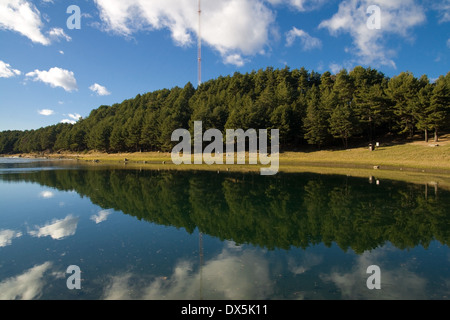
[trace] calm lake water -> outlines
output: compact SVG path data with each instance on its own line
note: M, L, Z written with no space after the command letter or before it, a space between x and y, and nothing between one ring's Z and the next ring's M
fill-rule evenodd
M438 187L368 179L310 174L281 174L271 177L241 173L155 171L68 165L60 161L35 161L20 159L0 159L0 299L173 299L177 300L222 299L286 300L311 299L450 299L450 192ZM72 275L65 270L72 265L78 266L82 272L81 289L68 290L67 280ZM373 275L366 270L373 265L380 267L380 289L369 290L366 282Z

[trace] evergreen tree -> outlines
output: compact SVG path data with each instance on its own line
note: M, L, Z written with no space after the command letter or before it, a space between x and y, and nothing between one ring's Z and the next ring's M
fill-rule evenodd
M341 139L345 148L348 149L348 139L353 136L355 131L355 127L354 118L350 106L346 104L339 104L335 109L331 115L329 120L330 128L330 132L333 136L333 137Z
M444 126L449 117L450 111L450 71L445 77L443 76L439 77L433 90L429 107L427 111L431 130L434 130L434 141L438 143L438 138L439 132Z
M124 127L116 125L117 126L114 126L111 132L109 146L110 144L110 149L115 152L122 152L126 150L126 145L124 135Z
M304 137L309 144L316 145L320 148L325 142L327 138L328 134L328 124L327 113L321 108L322 106L320 96L320 92L319 88L313 85L312 89L308 92L308 104L306 112L306 116L304 119L304 130L305 132Z
M143 123L144 114L143 110L138 110L133 117L128 120L125 124L125 144L127 148L135 152L142 151L140 141L141 143L141 138Z
M430 106L431 104L431 99L433 91L433 85L428 81L428 77L426 80L422 77L421 82L424 84L418 93L418 102L420 111L416 114L417 121L416 128L424 131L424 136L425 142L429 142L429 136L428 134L430 130L433 130L433 122L434 115L432 115L434 112Z
M370 68L366 69L360 66L353 69L349 74L353 80L355 88L353 96L353 109L357 118L362 131L367 135L369 141L373 141L376 129L382 125L390 115L387 113L388 102L383 87L384 75L375 70Z
M416 121L419 103L418 102L419 83L412 73L406 72L402 72L401 74L391 79L388 84L387 93L392 102L393 112L396 117L396 126L400 134L407 133L410 138L412 138L414 134L414 130L416 126Z
M371 142L375 136L406 134L411 138L417 129L423 131L427 140L429 130L433 131L437 142L439 135L450 130L449 94L450 90L450 73L431 84L426 75L417 80L410 72L403 72L390 79L374 69L357 66L350 73L343 69L338 74L309 72L304 68L291 70L287 67L275 70L271 67L244 74L237 72L231 76L221 77L205 82L196 89L189 83L183 88L177 87L146 93L110 106L102 106L93 110L88 117L73 124L60 124L34 130L0 132L0 153L15 153L58 151L83 151L95 149L108 152L143 151L153 150L169 151L173 146L171 139L173 131L180 128L193 129L193 121L202 121L204 129L216 128L223 132L227 129L280 129L282 146L287 149L296 149L305 143L321 146L329 145L333 140L328 138L342 139L345 147L349 147L349 139L363 133Z

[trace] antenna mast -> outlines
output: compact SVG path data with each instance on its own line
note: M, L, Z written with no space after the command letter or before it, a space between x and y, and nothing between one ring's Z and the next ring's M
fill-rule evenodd
M201 0L198 0L198 47L198 85L200 86L202 82L202 65L201 67L202 59L202 44L201 25Z

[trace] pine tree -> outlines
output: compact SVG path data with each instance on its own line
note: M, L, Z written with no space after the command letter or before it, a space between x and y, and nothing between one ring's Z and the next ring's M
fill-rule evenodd
M416 126L418 107L418 99L419 85L418 80L414 77L412 73L406 72L402 72L401 74L391 79L388 84L387 93L392 102L393 112L396 117L396 124L400 134L408 133L408 137L412 138L414 134L414 130Z
M110 137L110 141L109 146L110 144L110 149L115 152L122 152L126 150L126 147L124 135L124 127L120 125L115 125L112 130Z
M330 132L334 138L340 138L342 141L346 150L348 147L348 139L353 135L355 131L355 127L354 120L350 106L346 104L338 104L338 105L333 112L329 120L330 128Z
M429 142L429 136L428 134L430 130L433 130L433 111L431 107L430 108L431 102L431 98L433 91L433 85L429 82L427 78L421 77L422 87L418 93L418 97L419 111L416 113L417 123L416 125L417 129L424 131L424 136L425 142Z
M388 117L387 110L388 103L383 88L384 75L375 70L370 68L366 69L360 66L356 66L349 74L354 83L355 90L353 96L353 109L357 118L362 131L366 133L369 141L373 141L376 129L383 124L387 117Z
M312 89L308 92L308 104L306 112L306 116L303 123L305 132L304 137L309 144L316 145L320 148L325 142L327 138L328 134L328 124L327 113L323 110L320 97L320 92L319 88L313 85Z
M434 131L434 141L438 143L438 139L439 132L444 126L450 112L450 88L449 84L450 72L445 76L447 77L442 76L437 80L431 96L431 99L428 111L428 117L430 125L430 129Z

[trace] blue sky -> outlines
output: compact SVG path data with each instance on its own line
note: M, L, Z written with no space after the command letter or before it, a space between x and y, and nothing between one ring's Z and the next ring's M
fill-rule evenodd
M189 81L197 86L198 0L0 0L0 131L35 129L64 121L69 122L88 116L91 110L103 105L111 105L150 91L184 85ZM268 67L282 68L286 65L292 69L304 67L309 71L337 73L342 67L349 70L358 65L375 68L390 77L408 70L418 77L426 73L432 80L450 71L450 0L435 1L423 0L202 0L202 81L239 72L244 73ZM80 29L69 29L67 22L73 15L66 10L72 5L79 6L81 15ZM367 22L377 22L380 17L380 28L369 28ZM366 11L373 4L380 9L379 17L374 11Z

